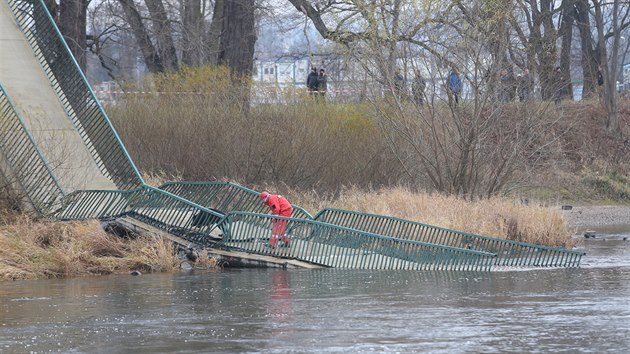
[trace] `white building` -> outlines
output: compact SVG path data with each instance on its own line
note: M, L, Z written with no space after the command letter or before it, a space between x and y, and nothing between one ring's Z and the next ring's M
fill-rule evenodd
M300 59L293 61L277 61L267 62L255 61L254 65L253 76L254 81L264 83L270 83L278 85L288 85L286 84L301 86L305 86L306 80L308 73L309 61L306 59Z

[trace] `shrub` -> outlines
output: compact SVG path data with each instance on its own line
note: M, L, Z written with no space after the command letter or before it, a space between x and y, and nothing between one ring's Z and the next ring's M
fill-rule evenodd
M176 74L164 74L155 78L155 87L162 93L142 96L129 95L124 103L107 108L109 113L131 155L144 173L153 174L159 171L191 180L236 179L248 184L280 181L296 187L336 188L343 184L367 185L386 185L396 181L402 173L373 120L368 105L342 105L322 104L305 96L303 101L287 105L259 105L246 109L239 97L238 84L221 78L222 72L204 68L197 71L185 70Z

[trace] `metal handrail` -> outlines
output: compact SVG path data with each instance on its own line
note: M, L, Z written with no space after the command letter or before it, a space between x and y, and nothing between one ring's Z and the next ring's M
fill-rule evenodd
M259 192L231 182L185 182L168 182L160 186L159 188L194 202L205 207L215 209L225 214L234 211L241 211L257 213L264 213L268 211L267 207L262 203L259 196ZM293 211L291 217L312 219L311 214L299 206L293 205Z
M91 88L42 0L6 0L19 26L33 50L68 116L81 136L101 172L105 176L109 178L121 189L130 189L138 187L144 183L139 171L134 164L110 121Z
M259 213L235 211L223 214L161 189L145 185L137 189L125 191L78 191L68 196L68 206L59 218L77 218L130 217L189 241L207 246L300 260L331 267L370 269L420 269L489 270L495 266L555 266L574 267L579 265L579 258L585 253L459 232L396 218L334 209L323 209L317 216L318 220L303 218L287 218ZM290 247L272 249L268 247L273 225L278 219L287 222L285 229L290 240ZM387 220L404 224L405 230L416 236L413 226L426 227L431 231L428 239L412 239L392 236L393 225L382 225ZM330 218L332 212L362 218L364 223L349 225L351 219ZM195 223L195 215L203 213L200 223ZM451 242L460 238L466 238L464 242ZM482 240L488 241L485 249ZM372 218L368 224L364 218ZM502 255L503 261L496 261Z
M130 203L137 194L141 192L143 188L137 188L132 190L80 190L72 192L65 197L63 202L63 206L55 215L56 218L62 220L76 220L97 219L112 218L124 216Z
M222 226L228 230L216 247L284 258L298 259L330 267L361 269L435 269L464 270L491 270L496 254L416 241L404 240L307 219L293 218L286 218L264 214L241 212L232 212L227 214ZM282 219L292 231L287 235L290 239L289 247L270 248L267 244L272 232L272 224Z
M141 192L137 193L132 203L128 206L128 210L125 215L192 242L212 247L218 239L219 235L213 234L213 231L218 229L219 224L225 217L225 215L200 205L164 190L147 185L143 185ZM199 213L203 213L207 216L214 216L213 220L199 225L194 225L194 217Z
M315 216L315 220L402 239L413 240L456 247L496 253L495 265L502 266L558 267L578 267L584 252L555 247L542 246L529 243L490 237L462 232L389 216L385 216L332 208L324 208Z
M22 118L16 110L12 101L1 82L0 83L0 129L0 148L11 171L15 176L30 204L38 213L45 215L55 209L58 202L65 193L52 171L49 164L35 143Z

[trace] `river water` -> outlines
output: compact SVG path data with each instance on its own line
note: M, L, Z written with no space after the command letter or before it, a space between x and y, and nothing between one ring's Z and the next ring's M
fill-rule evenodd
M505 353L544 352L630 353L630 232L608 230L609 234L584 241L583 249L588 253L579 269L549 269L506 271L486 273L466 272L298 270L241 270L201 271L136 276L124 275L60 280L0 282L0 352L145 353L167 352L190 353L408 353L421 352L444 353Z

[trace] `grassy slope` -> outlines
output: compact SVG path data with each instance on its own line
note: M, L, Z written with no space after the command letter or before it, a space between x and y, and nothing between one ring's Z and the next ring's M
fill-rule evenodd
M126 273L132 270L144 272L155 272L172 271L179 268L179 262L170 241L159 238L140 238L127 240L104 232L97 221L77 222L54 222L42 220L34 220L24 215L4 214L0 218L0 280L33 279L120 273Z

